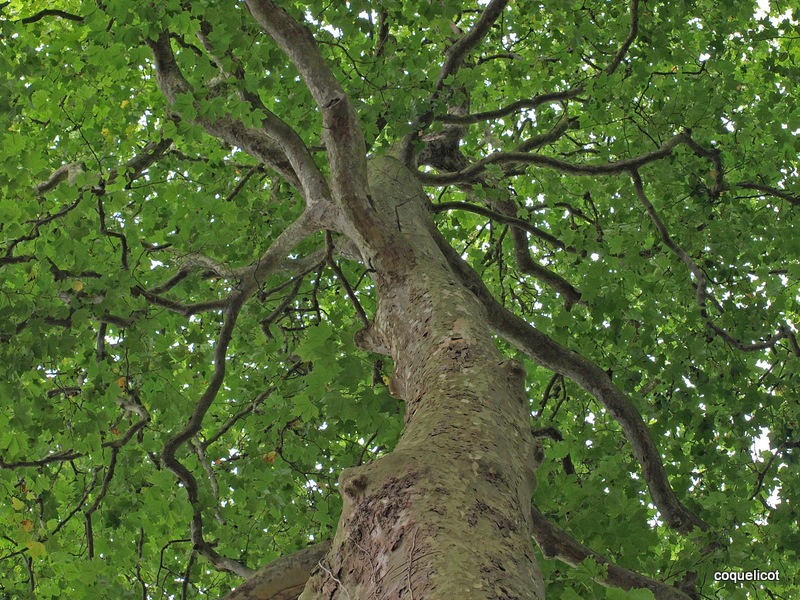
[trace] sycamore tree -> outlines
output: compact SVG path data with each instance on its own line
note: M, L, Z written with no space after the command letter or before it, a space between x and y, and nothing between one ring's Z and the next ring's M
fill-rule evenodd
M798 598L798 519L800 252L798 162L800 123L800 13L787 2L609 0L455 0L245 1L10 0L0 4L0 370L0 598L409 599L781 599ZM728 579L755 570L758 581Z

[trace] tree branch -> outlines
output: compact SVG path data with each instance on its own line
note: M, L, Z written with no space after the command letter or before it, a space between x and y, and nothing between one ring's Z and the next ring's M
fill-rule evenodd
M607 67L605 71L607 75L613 74L621 63L638 33L639 19L639 0L631 0L630 7L630 12L631 18L629 34L623 42L611 63Z
M249 405L232 416L212 435L201 444L203 449L207 448L218 440L240 420L251 413L271 395L275 391L275 386L270 388L259 394Z
M332 236L330 231L326 231L326 259L328 264L343 286L348 297L353 305L357 315L365 328L370 327L370 322L353 289L341 269L333 258L333 254L334 246Z
M509 163L530 164L548 168L574 176L589 176L619 174L635 169L647 164L664 158L670 155L674 148L690 139L688 130L675 135L655 150L640 156L609 163L589 164L581 164L571 163L550 156L533 153L517 152L496 152L458 172L436 174L426 173L420 171L416 173L421 182L426 185L443 185L470 181L474 177L483 173L488 165Z
M521 350L538 364L571 379L600 402L620 425L631 446L640 465L652 499L670 527L688 535L695 526L706 530L709 526L681 503L670 486L659 452L641 415L628 398L614 385L605 371L581 355L562 346L501 305L488 290L478 274L463 260L438 232L434 231L434 236L448 263L455 273L486 307L490 326L499 335Z
M582 86L569 90L558 92L545 93L530 99L516 101L503 108L471 114L462 115L454 114L444 114L434 116L434 120L450 124L472 124L492 119L504 117L515 112L522 110L532 110L546 103L563 101L576 98L585 90Z
M19 264L35 260L35 256L29 255L23 256L10 256L0 257L0 267L11 264Z
M714 167L713 173L714 183L709 193L712 199L718 198L722 191L727 187L724 182L724 173L721 158L721 151L716 148L705 148L690 138L686 142L689 147L696 155L707 159L711 161Z
M348 97L322 56L310 31L291 17L286 11L270 0L246 0L246 4L253 18L289 58L298 70L303 80L323 115L323 139L328 152L330 166L332 191L337 200L345 205L350 204L350 198L362 198L366 196L367 182L365 143L357 115ZM303 173L298 173L303 182Z
M232 338L238 316L244 305L260 284L279 264L281 260L303 239L314 230L314 220L309 209L276 238L258 262L246 274L231 296L225 308L225 319L215 344L213 373L190 418L182 430L172 435L165 443L161 453L162 464L172 472L185 487L193 512L191 527L191 538L196 550L218 569L248 577L254 574L252 570L239 562L222 556L203 538L202 510L197 482L191 471L175 457L178 449L199 433L202 427L203 420L222 387L226 370L227 350Z
M434 89L428 99L429 104L435 102L439 97L444 87L444 82L447 77L455 75L468 55L486 36L494 23L500 16L508 4L508 0L490 0L474 24L470 31L461 35L457 41L446 50L444 62L434 85ZM400 147L399 158L405 165L411 165L414 151L414 142L420 139L423 132L434 119L434 113L430 110L414 118L412 125L412 132L405 136Z
M99 197L103 190L102 186L85 186L81 188L78 198L72 203L64 206L57 212L32 221L34 226L31 233L11 241L5 252L5 257L0 258L0 266L33 260L33 257L12 257L13 252L17 245L38 238L40 234L40 228L66 215L77 207L84 198L84 193L90 190ZM109 171L107 182L112 183L122 169L129 184L141 175L146 169L160 158L173 142L169 138L156 143L148 143L141 152L118 168L114 168ZM57 185L65 180L71 185L76 185L78 176L85 172L85 164L81 161L76 161L57 168L46 181L34 186L34 190L42 195L55 189ZM102 205L100 205L101 225L101 230L106 234ZM108 232L108 235L121 236L124 250L125 238L118 233ZM126 265L126 252L123 252L123 265Z
M445 60L435 83L435 90L440 91L444 86L444 81L448 76L455 75L470 52L485 38L493 24L500 16L508 4L508 0L491 0L476 21L470 31L464 34L451 46L447 50L445 54Z
M223 310L231 303L230 297L221 299L199 302L190 304L186 304L166 298L139 287L136 287L131 290L134 297L141 296L145 298L149 303L164 308L181 315L187 317L204 312Z
M524 220L515 217L507 216L482 206L464 202L453 201L455 202L443 202L432 205L432 212L437 213L452 210L462 210L481 215L501 223L514 226L528 232L552 246L561 250L575 254L579 252L572 246L567 246L560 240L554 236L536 227Z
M238 302L231 304L226 312L226 317L215 345L213 374L204 393L199 400L192 415L184 428L166 441L161 453L162 464L175 475L185 488L193 513L191 524L191 539L195 549L218 569L248 577L255 572L238 561L221 556L203 536L202 507L200 501L197 481L191 471L176 458L177 450L200 431L203 419L216 397L222 385L226 371L227 349L230 343L237 318L245 300L241 296Z
M94 502L84 511L85 527L87 542L87 552L90 559L94 558L94 546L92 528L92 515L99 507L108 490L108 487L114 475L118 455L120 450L117 446L111 449L111 455L104 479L101 484L101 488L95 498Z
M577 569L586 558L592 558L600 565L607 566L607 576L603 578L596 578L595 581L606 587L620 588L626 591L638 588L645 588L651 590L657 600L691 600L690 596L676 588L667 585L661 582L615 564L603 556L580 543L564 531L553 524L545 517L537 507L531 505L531 516L534 539L541 550L545 558L555 558Z
M534 277L549 286L562 296L568 309L580 300L581 293L567 281L559 275L534 261L530 254L528 241L525 231L557 248L574 253L578 253L574 247L568 247L557 238L521 219L504 215L481 206L462 202L446 202L432 205L432 210L437 213L445 210L456 209L466 210L486 217L508 225L512 225L512 240L514 244L515 257L518 266L521 271Z
M778 341L788 338L793 347L797 346L796 336L786 323L781 324L779 331L769 338L759 342L747 343L732 336L713 322L707 308L706 300L710 300L719 307L717 302L708 292L708 282L705 274L694 261L671 237L668 230L655 209L646 196L641 178L636 169L630 172L636 194L650 217L659 233L661 240L685 265L695 278L696 300L702 316L713 331L730 345L738 350L748 352L765 350L774 347Z
M255 158L264 163L284 177L290 184L299 189L303 188L300 179L301 173L295 172L295 164L306 146L298 141L297 134L273 114L266 111L262 125L263 129L247 127L239 120L226 116L213 120L199 116L189 121L201 126L211 135L237 146ZM156 79L159 87L171 106L181 94L192 94L192 88L181 72L171 48L169 34L163 31L156 40L145 40L153 53L156 70ZM286 150L289 146L296 152L292 161ZM316 195L305 198L310 202ZM302 159L303 166L308 166L307 161Z
M787 201L796 206L800 206L800 195L791 194L786 191L779 188L772 187L752 182L740 182L734 186L741 188L754 190L766 195L777 197Z
M55 188L58 184L67 179L70 185L74 185L76 181L77 176L85 172L86 166L82 161L76 161L64 165L55 170L47 180L34 186L34 190L42 194L50 191Z
M126 237L121 233L109 230L106 225L104 205L102 200L104 193L97 193L97 206L99 218L100 233L108 237L113 237L120 240L121 248L120 247L121 263L122 268L125 272L129 270L128 261L128 247Z
M291 554L279 558L258 570L255 574L235 590L224 596L221 600L267 600L276 599L286 600L297 598L302 591L312 572L329 551L331 544L329 539Z
M31 24L49 16L54 16L76 22L83 22L85 17L69 13L62 10L54 9L44 9L35 14L18 20L17 22L20 22L24 24Z
M579 302L582 295L580 291L557 273L546 268L533 259L529 247L529 243L526 233L517 227L513 227L511 232L515 258L518 268L523 272L534 277L547 285L562 296L567 312L571 309L573 305Z
M64 451L51 454L45 458L33 461L20 461L7 463L0 458L0 469L11 470L26 467L41 467L58 462L67 462L82 457L83 453L78 453L71 451Z
M207 271L222 279L233 281L240 279L242 275L252 269L252 265L246 267L234 269L215 259L195 252L185 253L175 248L156 247L143 242L143 245L148 252L166 252L174 256L180 266L178 272L162 284L147 290L153 294L160 294L170 290L188 276L192 271L199 270Z

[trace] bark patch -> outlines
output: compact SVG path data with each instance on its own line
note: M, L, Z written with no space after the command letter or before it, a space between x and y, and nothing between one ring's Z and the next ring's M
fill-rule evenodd
M401 477L391 476L383 480L378 488L374 490L372 476L367 487L367 475L357 475L346 483L343 490L353 502L352 511L348 519L349 536L343 543L342 549L346 558L337 566L343 573L345 581L357 582L378 592L378 597L393 598L407 586L405 568L398 568L398 564L409 565L413 557L397 557L397 553L407 554L411 545L409 538L410 530L414 524L409 522L408 514L420 473L414 470ZM419 544L416 549L419 554Z
M467 512L467 521L469 525L474 527L482 519L488 519L492 526L497 530L499 534L505 537L517 531L518 525L511 520L501 514L482 500L477 500L471 509Z

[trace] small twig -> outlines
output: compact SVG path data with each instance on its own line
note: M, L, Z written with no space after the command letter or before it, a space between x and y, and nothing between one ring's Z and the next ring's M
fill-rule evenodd
M97 208L99 216L100 228L100 232L106 236L119 239L121 244L121 262L123 270L128 271L129 267L127 258L128 252L128 247L125 235L108 229L106 225L104 206L102 201L102 197L105 193L103 181L100 186L95 188L97 196Z
M144 535L144 530L141 526L139 529L139 537L137 545L136 577L140 584L142 589L142 600L147 600L148 596L147 591L147 585L142 577L141 570L141 564L143 555Z
M25 562L29 575L29 583L31 592L35 592L35 576L33 568L33 559L29 556L25 556Z
M363 459L365 454L368 449L370 444L374 441L378 434L377 430L365 443L359 458L355 466L361 466L363 463Z
M548 401L551 396L551 393L554 386L559 379L562 379L562 387L563 385L563 376L558 373L554 373L548 383L543 394L542 400L540 404L540 409L536 412L535 418L537 419L541 416Z
M204 446L196 436L189 443L194 449L200 463L207 474L211 484L212 491L215 501L214 511L217 521L222 525L226 525L226 522L220 511L220 496L219 485L213 468L207 459Z
M182 592L181 596L182 600L186 600L188 597L188 592L190 584L191 572L195 562L197 555L197 551L193 550L190 555L189 559L183 574L182 581Z
M231 202L242 190L249 180L255 173L263 171L263 165L259 163L251 168L242 178L237 184L233 191L225 198L225 202Z
M333 259L332 255L333 249L333 244L331 232L326 229L326 260L333 271L342 284L349 298L353 304L357 314L365 328L369 326L369 320L363 308L357 298L353 290L340 268Z

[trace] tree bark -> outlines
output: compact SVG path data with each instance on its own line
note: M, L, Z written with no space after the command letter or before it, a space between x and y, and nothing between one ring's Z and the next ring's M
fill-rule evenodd
M428 199L414 175L398 160L388 156L371 160L369 172L370 196L385 228L403 237L412 251L399 272L377 274L378 308L373 323L358 334L357 341L364 349L391 354L395 364L390 389L406 402L406 427L395 450L365 465L343 471L339 480L344 506L330 554L318 565L301 598L379 599L543 599L544 589L533 551L529 504L535 485L534 450L522 363L504 358L495 346L481 302L454 276L434 239Z

